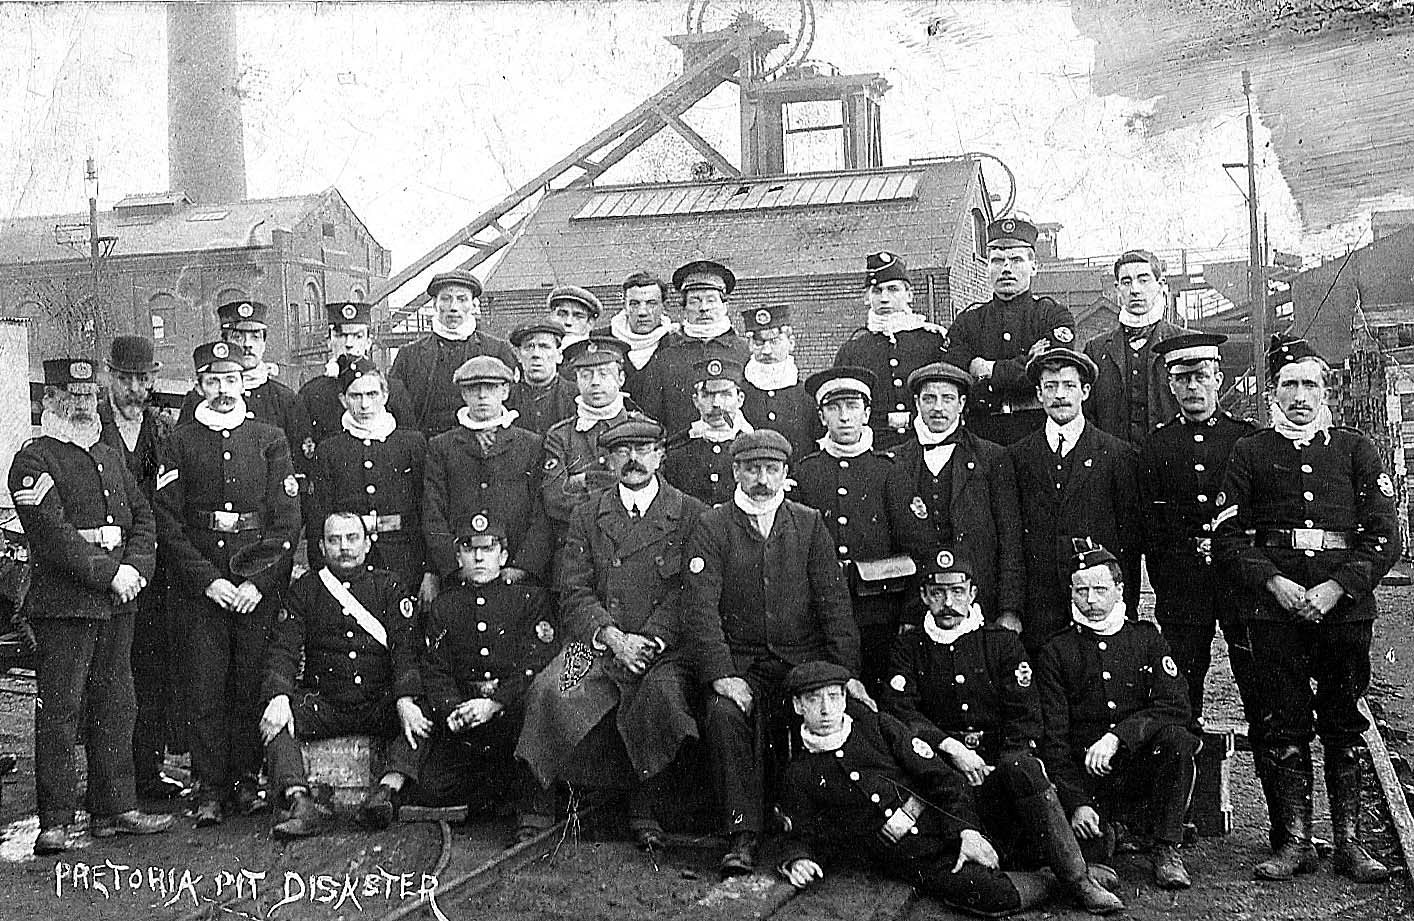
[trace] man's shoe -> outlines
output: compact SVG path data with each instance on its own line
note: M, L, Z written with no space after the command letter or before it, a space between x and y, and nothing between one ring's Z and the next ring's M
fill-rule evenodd
M237 781L229 796L229 801L232 813L239 815L250 816L268 811L271 807L269 802L262 794L258 781L254 777L246 776Z
M738 832L731 836L729 849L720 862L720 872L723 878L751 874L755 870L757 851L757 837L755 833L747 832Z
M287 839L314 836L323 832L328 827L328 816L307 791L297 790L289 796L290 805L289 818L275 825L272 831L276 838Z
M1167 890L1186 889L1191 886L1191 880L1176 845L1168 844L1157 844L1154 850L1154 878L1160 888Z
M212 827L221 824L224 818L223 805L217 800L207 800L198 804L194 812L195 820L195 827L200 828Z
M356 819L359 825L371 829L386 829L391 825L395 817L395 808L393 802L394 790L386 784L380 783L367 795L359 808Z
M139 782L136 786L136 794L138 799L145 800L167 800L179 798L188 794L189 788L181 782L162 774Z
M146 814L135 808L119 814L110 816L93 816L90 820L90 834L95 838L109 838L119 834L142 835L158 834L171 828L175 821L173 816L165 814Z
M34 853L41 856L60 853L68 850L68 825L58 825L42 829L36 839L33 848Z
M1088 864L1088 875L1093 882L1110 892L1117 892L1121 885L1121 881L1116 871L1107 865L1096 863Z

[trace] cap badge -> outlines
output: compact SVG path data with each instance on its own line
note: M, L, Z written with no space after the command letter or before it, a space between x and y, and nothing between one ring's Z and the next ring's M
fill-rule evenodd
M936 562L938 566L946 569L952 567L954 563L954 556L950 551L943 550L938 552L936 558Z
M879 261L884 264L887 264L893 261L894 257L889 251L881 251L879 254Z
M1052 333L1056 340L1062 343L1071 343L1074 339L1074 332L1068 327L1061 326L1053 329Z
M599 350L598 345L591 341L586 345L585 352L588 353L594 353Z
M353 304L347 304L342 307L341 314L345 320L352 320L356 318L358 310Z
M765 325L771 322L772 318L770 311L764 308L758 310L755 315L755 320L758 325Z
M1015 229L1015 222L1009 219L1002 222L1001 228L1004 232L1009 233L1013 232Z
M1033 672L1031 667L1027 661L1023 660L1017 666L1014 673L1018 687L1026 688L1031 685L1033 677Z
M251 304L247 303L241 303L237 309L237 313L242 317L250 318L253 314L253 308Z
M213 344L212 349L212 353L213 357L220 359L228 358L230 354L230 349L228 344L224 342L218 342Z
M75 361L70 363L69 368L70 375L74 380L79 381L91 379L93 375L92 365L86 361Z
M709 375L716 376L722 374L722 362L718 359L713 359L708 362L706 369Z
M910 503L910 509L918 520L926 520L929 514L927 506L921 496L914 496Z
M487 517L481 513L472 518L471 523L472 528L477 531L484 531L488 529L489 525Z

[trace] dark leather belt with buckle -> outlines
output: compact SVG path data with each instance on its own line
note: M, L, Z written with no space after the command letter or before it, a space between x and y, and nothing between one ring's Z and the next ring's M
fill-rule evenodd
M981 747L984 739L985 731L968 731L961 734L960 741L969 749L975 751Z
M1316 528L1297 528L1293 529L1275 529L1258 531L1256 535L1257 546L1316 551L1338 549L1351 549L1356 546L1357 534L1352 531L1333 531Z
M187 522L191 527L224 533L234 533L250 530L258 530L261 525L259 512L240 513L224 511L194 511L188 513Z

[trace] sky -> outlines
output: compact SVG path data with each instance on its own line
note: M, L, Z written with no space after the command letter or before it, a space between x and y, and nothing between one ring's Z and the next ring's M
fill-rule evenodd
M240 4L236 17L249 195L256 199L338 188L400 269L679 74L681 55L663 36L684 31L687 1L544 2ZM815 0L815 38L808 55L850 72L880 72L890 83L883 110L884 161L982 150L999 156L1017 175L1017 208L1037 220L1061 222L1061 255L1098 255L1136 246L1244 255L1248 216L1241 192L1220 166L1245 157L1245 133L1240 109L1154 136L1145 121L1156 100L1093 93L1094 44L1078 33L1068 3L989 0L950 3L889 0ZM84 160L97 160L101 208L128 194L166 190L165 14L160 4L72 3L43 5L0 2L0 217L85 210ZM1307 255L1338 248L1364 228L1303 229L1258 115L1261 191L1274 247ZM697 154L666 131L605 177L613 182L682 178ZM735 87L720 90L688 113L686 120L735 162L738 153ZM776 23L792 20L802 3L738 0L726 5L708 2L712 15L746 4Z

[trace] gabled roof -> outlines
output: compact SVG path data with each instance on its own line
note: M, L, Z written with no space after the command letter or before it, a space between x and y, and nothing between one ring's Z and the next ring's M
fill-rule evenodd
M349 208L338 191L332 187L322 192L306 195L215 204L192 204L176 193L128 196L115 209L98 214L99 235L117 237L112 256L128 256L219 249L270 246L272 230L291 230L318 211L332 195L345 209ZM88 214L82 213L20 217L0 220L0 264L25 264L86 258L88 247L76 248L56 241L55 225L87 225ZM147 210L142 206L170 205L172 210L166 214Z
M901 166L831 173L719 180L691 183L659 183L563 190L548 193L488 276L489 291L534 290L563 283L616 286L630 270L646 268L666 276L677 266L693 259L710 258L728 265L739 278L759 278L841 274L860 272L865 254L884 248L900 254L912 267L942 266L951 252L969 203L985 197L978 160L950 158Z

